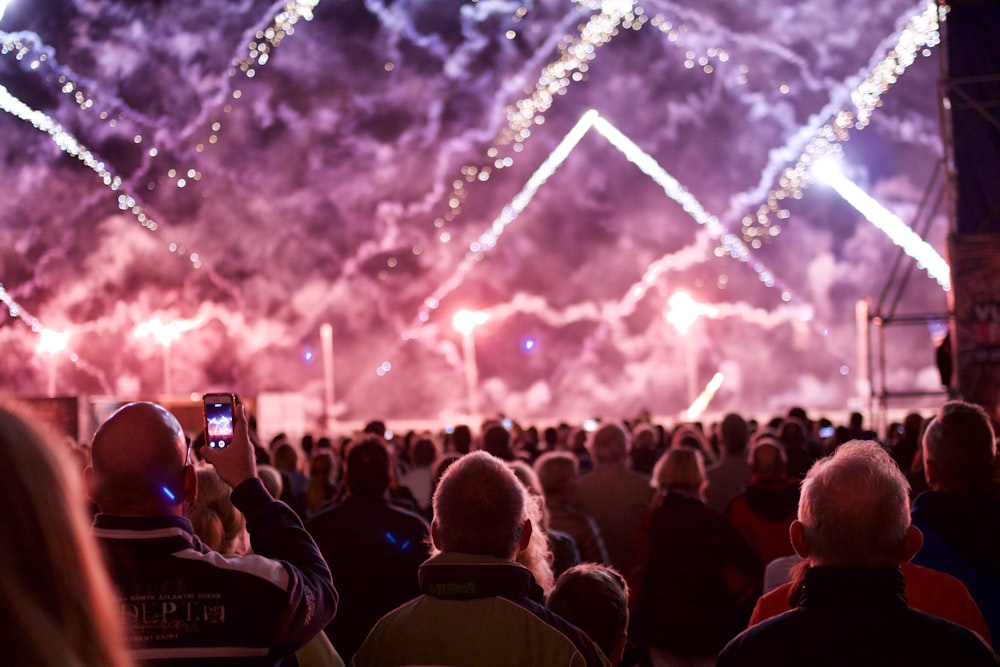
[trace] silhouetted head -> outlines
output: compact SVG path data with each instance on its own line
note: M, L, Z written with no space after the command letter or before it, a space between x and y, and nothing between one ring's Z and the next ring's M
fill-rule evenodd
M348 447L345 471L347 488L351 495L372 498L383 498L390 485L391 479L391 456L387 446L381 438L367 437Z
M926 479L930 488L935 490L965 492L987 492L991 484L991 467L996 454L994 430L987 414L980 406L961 401L950 401L941 407L938 413L928 426L923 438L922 446Z
M596 463L612 464L624 461L629 451L629 437L623 428L617 424L605 424L596 431L590 444L591 455Z

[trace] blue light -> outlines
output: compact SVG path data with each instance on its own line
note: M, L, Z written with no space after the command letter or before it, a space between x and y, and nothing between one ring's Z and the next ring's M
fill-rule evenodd
M527 337L522 340L522 350L527 353L533 351L536 346L536 340L532 337Z
M174 493L170 491L170 489L166 485L162 485L161 489L164 494L169 500L171 502L176 502L176 497Z
M311 363L314 358L314 352L310 349L308 349L303 352L303 360L307 363Z

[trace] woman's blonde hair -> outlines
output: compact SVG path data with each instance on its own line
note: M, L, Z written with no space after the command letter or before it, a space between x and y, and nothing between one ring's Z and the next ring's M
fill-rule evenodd
M197 498L189 510L189 517L196 534L211 548L227 556L237 556L247 554L250 549L245 517L230 501L231 487L220 478L214 467L207 466L197 469L198 485Z
M657 462L654 468L652 478L653 486L662 491L669 491L683 493L689 495L700 496L706 481L704 463L700 452L686 447L668 449Z
M0 614L5 625L3 655L8 664L114 666L130 664L119 619L118 604L95 540L91 536L86 511L86 496L71 445L63 444L22 406L0 402L0 456L6 468L4 483L0 485L0 503L5 513L0 525Z

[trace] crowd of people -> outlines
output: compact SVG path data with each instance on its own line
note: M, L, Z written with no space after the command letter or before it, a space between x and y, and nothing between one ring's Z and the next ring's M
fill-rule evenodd
M702 666L715 665L998 665L992 639L1000 636L1000 472L993 424L980 406L950 400L931 417L913 413L881 435L865 429L860 413L841 426L797 408L763 423L730 413L716 424L659 425L648 419L535 428L498 417L479 424L393 437L380 420L349 436L257 439L253 418L239 403L231 446L206 448L202 434L186 434L170 411L152 402L129 403L110 416L85 444L67 443L15 402L0 405L0 453L8 463L8 482L0 488L9 514L0 531L0 604L8 621L5 663L32 665L457 665Z

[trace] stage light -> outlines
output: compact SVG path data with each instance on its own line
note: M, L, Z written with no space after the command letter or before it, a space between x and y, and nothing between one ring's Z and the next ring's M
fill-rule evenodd
M522 351L526 353L533 351L536 347L536 341L533 337L528 337L522 340Z
M923 269L947 292L950 288L950 267L935 249L925 241L903 221L867 193L843 173L837 160L829 156L817 161L811 172L816 178L832 188L877 228L885 234Z
M0 0L0 21L2 21L5 12L7 8L12 1L13 0Z

